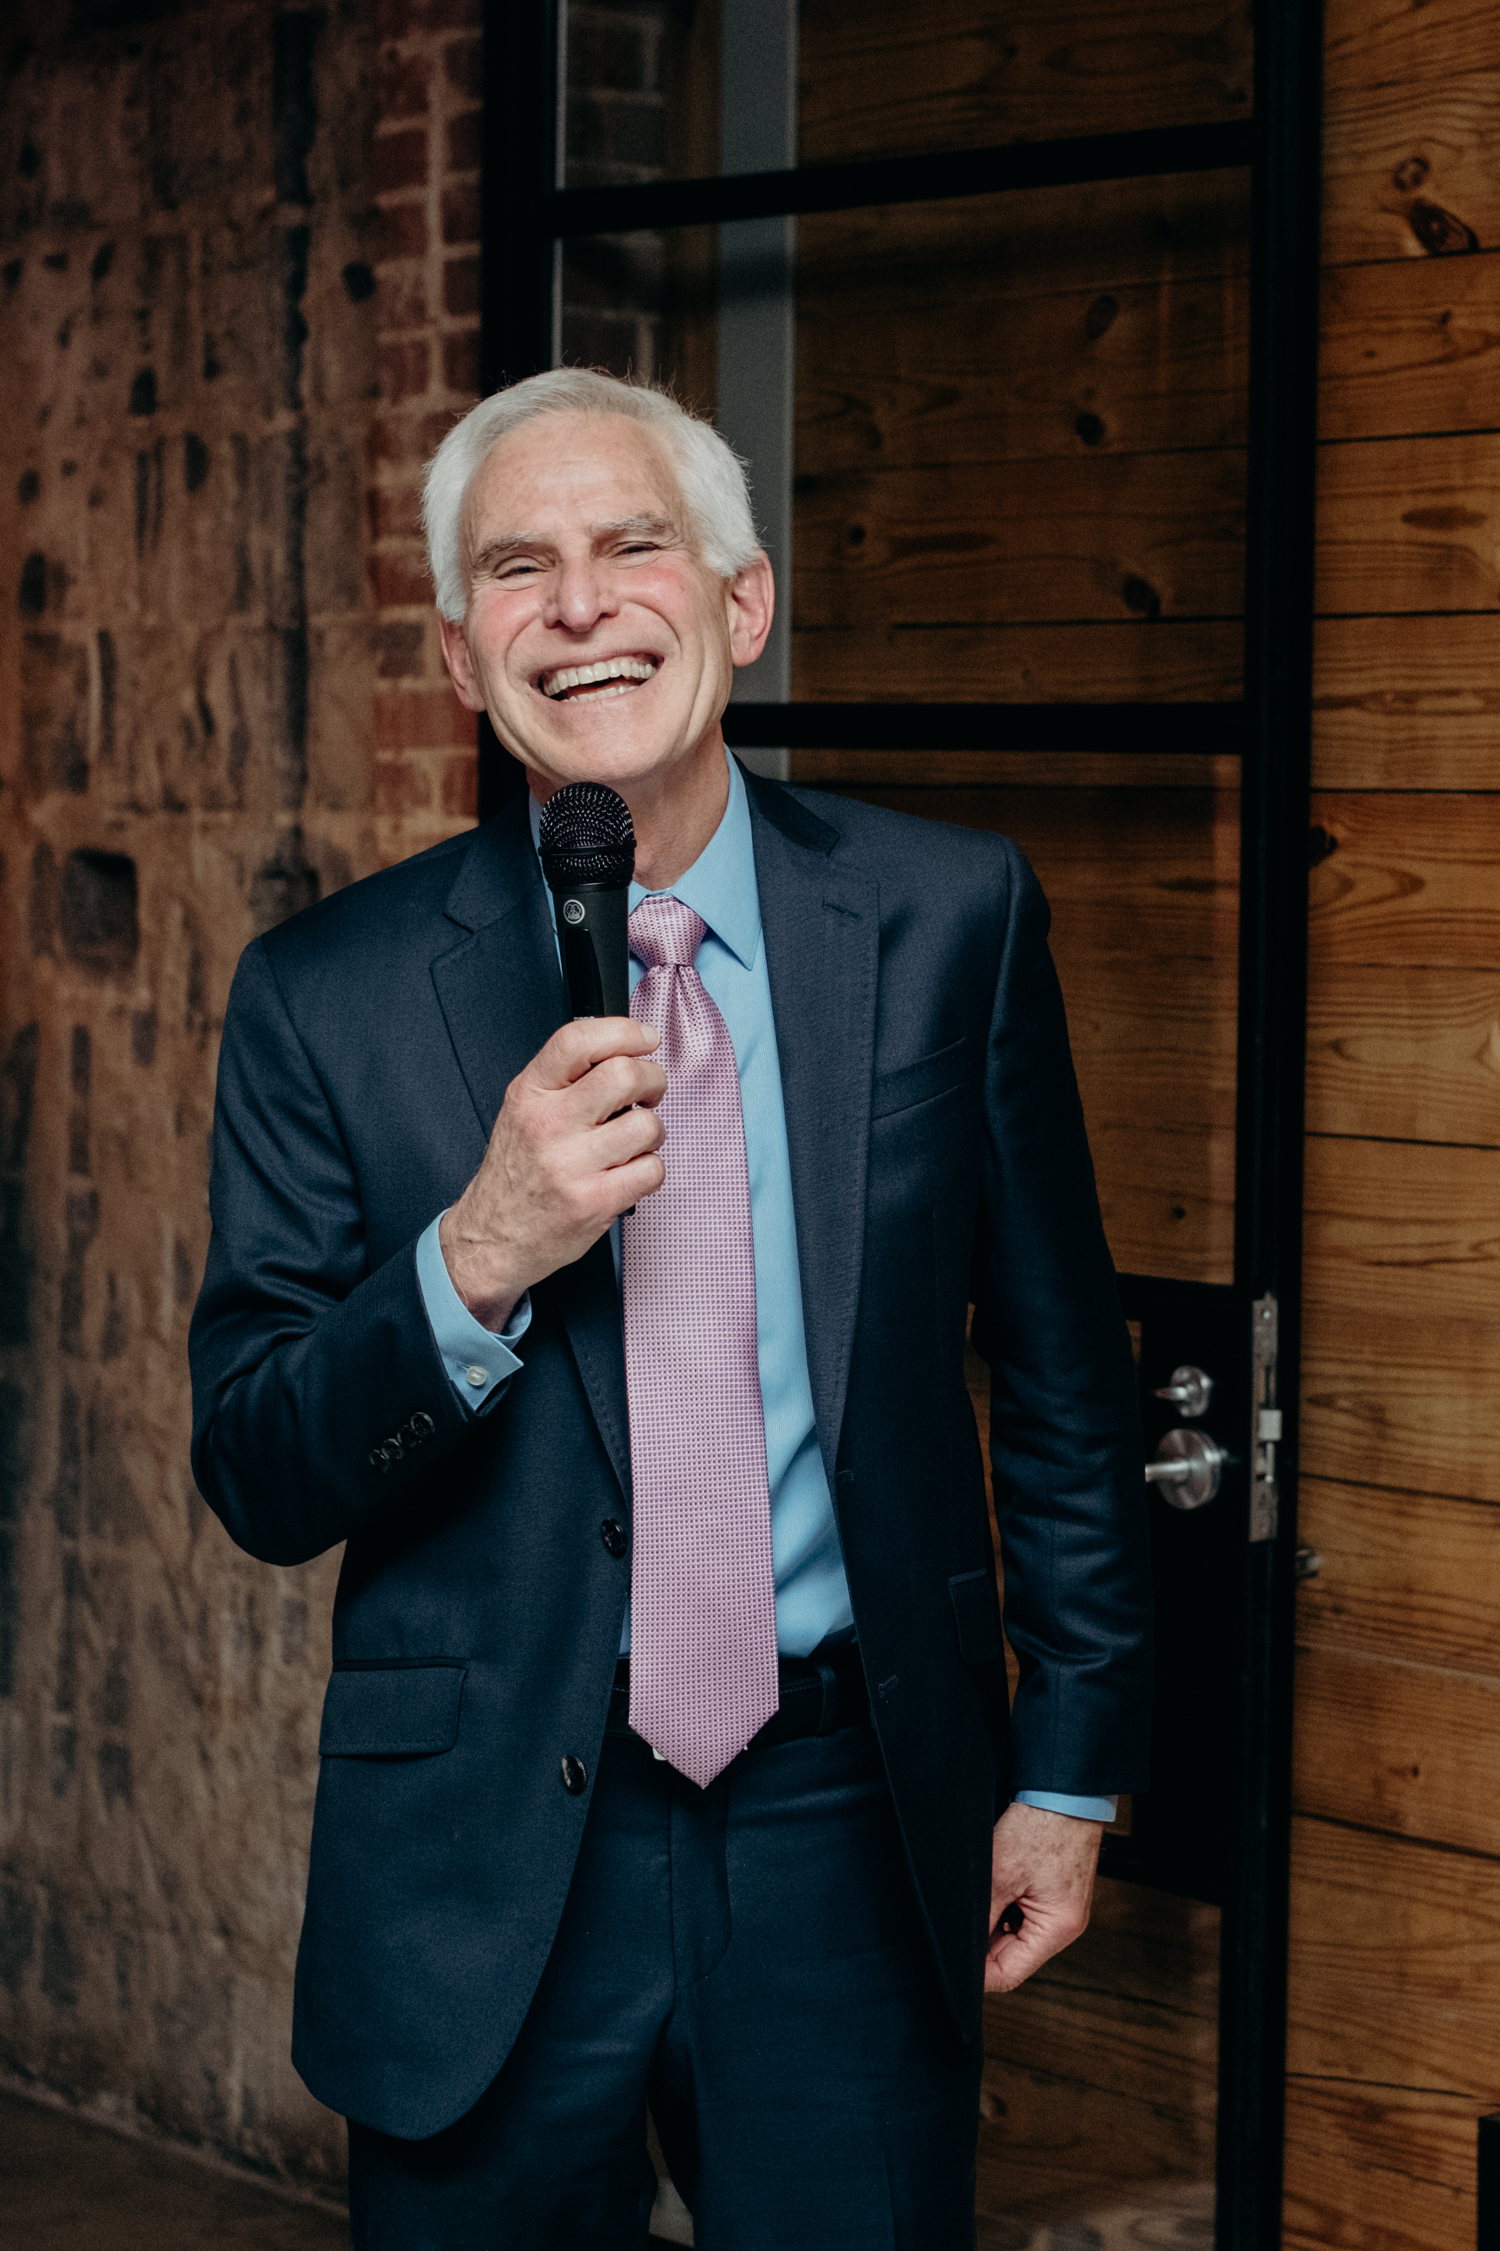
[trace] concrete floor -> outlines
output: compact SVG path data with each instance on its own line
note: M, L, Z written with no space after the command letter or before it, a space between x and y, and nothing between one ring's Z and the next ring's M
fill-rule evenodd
M154 2143L135 2140L0 2089L0 2251L349 2251L349 2229L343 2217L279 2197L248 2178L229 2174ZM669 2188L659 2201L653 2243L692 2244L691 2221Z
M349 2251L349 2230L343 2217L281 2198L248 2179L237 2178L152 2143L134 2140L8 2093L0 2092L0 2245L7 2251Z

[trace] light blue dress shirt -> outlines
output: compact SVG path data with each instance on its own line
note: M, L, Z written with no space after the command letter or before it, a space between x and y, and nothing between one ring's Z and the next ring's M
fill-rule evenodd
M726 1023L738 1066L745 1126L756 1278L758 1352L766 1437L778 1646L786 1656L807 1656L826 1639L851 1635L853 1620L837 1529L815 1428L807 1360L789 1157L770 985L761 927L748 798L740 768L729 759L729 799L719 827L695 864L669 890L707 925L695 965ZM530 1321L529 1298L523 1298L498 1337L469 1315L447 1275L435 1219L417 1243L418 1278L434 1336L457 1395L475 1413L494 1406L522 1365L516 1349ZM1115 1801L1026 1791L1022 1801L1085 1818L1113 1820ZM633 956L629 965L632 992L644 971ZM632 911L648 893L632 883L629 902ZM531 815L535 842L540 810L533 801ZM621 1654L630 1647L628 1614Z

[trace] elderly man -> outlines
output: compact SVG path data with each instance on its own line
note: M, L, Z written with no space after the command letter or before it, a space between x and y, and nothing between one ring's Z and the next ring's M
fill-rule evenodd
M1009 1990L1083 1928L1111 1794L1142 1785L1148 1684L1144 1495L1132 1368L1100 1222L1038 886L1011 844L754 779L726 756L720 724L733 673L762 650L774 599L738 462L713 431L652 389L556 370L486 400L442 444L426 507L444 650L458 693L527 767L531 801L284 924L245 950L225 1022L212 1190L213 1242L194 1329L197 1480L236 1541L284 1564L343 1542L293 2050L311 2090L348 2116L355 2243L381 2251L641 2245L652 2201L647 2105L705 2251L942 2251L971 2243L982 1989ZM535 826L550 795L581 779L610 784L634 816L632 1016L569 1022ZM1018 1690L1009 1715L981 1460L961 1366L968 1305L993 1377L992 1455Z

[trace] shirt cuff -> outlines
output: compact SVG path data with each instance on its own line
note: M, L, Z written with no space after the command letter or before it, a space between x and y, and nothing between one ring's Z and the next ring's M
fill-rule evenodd
M1015 1793L1015 1802L1075 1818L1110 1824L1117 1818L1118 1800L1112 1796L1082 1796L1044 1791L1022 1790Z
M453 1286L439 1242L440 1213L419 1237L416 1248L417 1277L432 1334L455 1392L468 1410L477 1414L500 1398L523 1364L514 1349L531 1323L529 1291L516 1303L501 1333L489 1332L469 1311Z

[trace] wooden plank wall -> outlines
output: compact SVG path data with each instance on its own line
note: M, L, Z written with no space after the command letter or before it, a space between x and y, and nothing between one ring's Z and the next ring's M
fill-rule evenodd
M1500 1460L1493 1436L1500 1407L1500 816L1494 734L1500 703L1500 168L1500 9L1446 0L1328 0L1313 892L1311 922L1302 1536L1323 1559L1299 1601L1286 2241L1298 2251L1468 2251L1475 2239L1475 2117L1500 2103Z
M1244 174L1218 174L819 217L799 223L793 694L807 698L1208 701L1237 697L1241 678L1248 201ZM1021 841L1046 885L1111 1244L1121 1268L1218 1281L1232 1272L1237 770L1230 760L1112 758L1102 729L1096 757L802 754L795 774L921 814L1006 831ZM952 0L922 10L809 0L802 17L802 160L1244 114L1249 78L1244 12L1215 0L1126 0L1061 15L1033 0L1003 10Z

